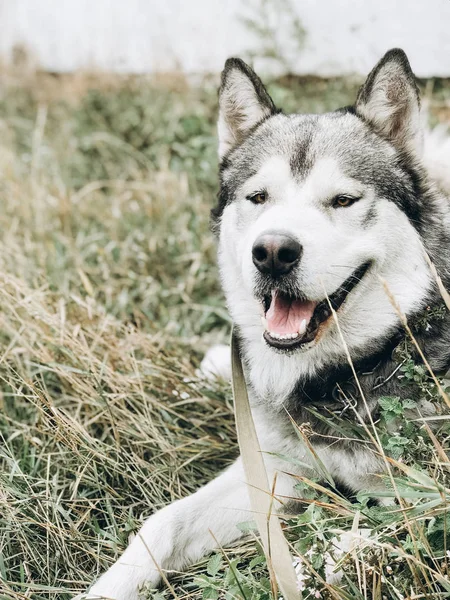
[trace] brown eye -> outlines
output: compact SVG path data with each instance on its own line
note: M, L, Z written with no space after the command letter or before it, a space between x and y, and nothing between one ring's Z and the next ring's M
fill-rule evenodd
M249 200L255 204L261 204L265 202L267 198L267 196L266 192L256 192L258 193L251 194L246 197Z
M348 207L360 199L357 197L342 195L337 195L333 200L333 205L335 208L340 207Z

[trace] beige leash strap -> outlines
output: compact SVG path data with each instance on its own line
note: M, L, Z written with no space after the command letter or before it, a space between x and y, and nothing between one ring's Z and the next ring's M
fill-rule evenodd
M280 590L286 600L301 600L301 594L298 590L297 581L288 545L281 528L278 517L274 514L275 504L270 487L251 412L236 333L233 329L231 340L232 366L232 384L234 399L235 415L238 439L252 511L260 534L269 569L275 574Z

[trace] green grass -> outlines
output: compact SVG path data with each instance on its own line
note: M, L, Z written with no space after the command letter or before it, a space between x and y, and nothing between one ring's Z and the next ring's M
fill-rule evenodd
M20 78L5 74L0 99L0 392L0 599L67 599L82 590L115 560L145 517L170 501L191 493L231 462L237 453L229 386L199 381L195 372L204 351L213 343L226 340L230 325L219 284L215 260L215 242L209 231L209 212L217 194L215 125L217 105L216 82L206 81L197 87L178 79L159 81L136 78L37 75ZM320 590L323 598L369 598L380 583L387 598L396 598L389 585L408 594L411 585L421 597L448 598L445 506L448 496L445 461L425 433L421 442L416 431L407 433L404 453L417 469L416 450L426 459L421 466L431 479L416 485L431 488L438 503L428 508L412 484L414 473L402 482L416 504L412 525L401 511L381 511L361 497L352 504L331 489L322 489L313 482L299 482L304 491L301 516L291 522L291 540L300 551L313 547L309 557L316 573L307 586ZM247 599L269 598L267 575L253 542L229 551L230 564L216 556L175 581L178 596L191 598L240 597L236 577ZM275 101L288 110L321 112L352 102L358 85L353 82L285 79L270 85ZM364 550L359 563L353 555L346 559L348 576L341 592L327 591L322 581L324 553L337 529L349 529L358 518L362 526L379 529L382 548ZM438 81L434 91L427 85L435 121L448 113L450 85ZM392 564L395 576L383 583L387 564ZM404 409L387 400L385 414Z

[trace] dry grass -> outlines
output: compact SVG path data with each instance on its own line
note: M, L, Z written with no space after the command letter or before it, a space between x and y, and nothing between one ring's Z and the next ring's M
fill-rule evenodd
M24 81L6 77L0 99L1 242L0 247L0 599L67 599L89 583L117 557L143 518L170 501L190 493L230 462L237 453L229 387L201 382L194 372L204 351L212 342L227 339L229 324L217 278L214 243L208 227L209 210L214 202L216 174L214 133L216 102L215 83L192 89L187 82L153 82L137 79L56 78L32 75ZM354 84L286 81L272 86L273 95L288 109L320 111L350 102L356 89ZM198 598L202 593L190 578L178 580L178 594ZM438 90L436 106L441 110L443 94Z
M218 289L214 261L214 242L208 231L210 199L204 190L190 189L188 171L170 169L168 150L160 140L161 164L156 165L149 156L123 138L133 132L135 113L131 112L120 134L103 126L103 97L110 118L122 118L132 94L150 102L157 93L150 87L127 92L131 87L105 86L68 104L55 97L53 84L46 101L44 86L8 86L4 94L0 160L2 196L0 256L1 387L0 414L0 588L3 598L66 598L92 581L121 551L142 517L174 499L190 493L228 463L237 451L228 390L209 384L207 388L195 378L195 366L211 339L222 339L228 324ZM172 105L175 129L182 108L180 95ZM155 114L148 128L163 136L155 124L162 115Z

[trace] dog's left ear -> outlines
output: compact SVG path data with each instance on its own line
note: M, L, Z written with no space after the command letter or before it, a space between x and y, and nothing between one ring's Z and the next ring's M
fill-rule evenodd
M218 128L219 146L218 153L221 160L228 151L238 144L242 142L252 129L264 119L277 112L272 100L258 76L254 72L245 62L237 58L231 58L226 61L222 76L219 94L219 111Z
M411 155L420 156L422 151L422 132L420 114L420 103L418 87L407 57L402 49L393 49L388 51L371 72L359 92L355 106L357 114L369 123L377 133L387 139L398 149Z

